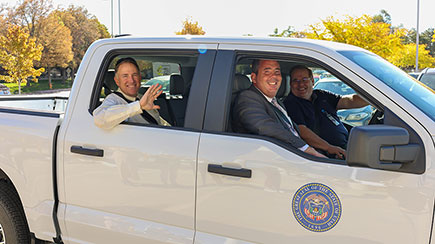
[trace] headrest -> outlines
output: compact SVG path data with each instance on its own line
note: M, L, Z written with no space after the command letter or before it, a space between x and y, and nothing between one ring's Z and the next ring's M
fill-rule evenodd
M242 74L235 74L233 86L233 88L232 92L235 93L236 93L243 90L247 89L251 86L252 82L251 81L246 75Z
M277 98L281 98L287 96L289 92L290 87L289 82L290 78L289 80L288 76L282 73L282 81L280 86L276 95Z
M118 87L115 82L114 79L115 74L114 70L108 70L105 75L105 84L112 90L116 90Z
M105 91L104 91L106 95L110 94L112 92L116 91L118 88L115 81L114 80L115 73L114 70L109 70L105 73L104 78L104 83Z
M182 76L178 74L174 74L170 76L170 94L173 95L184 95L184 91L185 89L184 84L184 80Z

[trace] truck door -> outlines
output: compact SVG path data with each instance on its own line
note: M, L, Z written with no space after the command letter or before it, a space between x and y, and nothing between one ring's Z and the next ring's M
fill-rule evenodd
M111 50L106 45L97 49L91 61L86 61L81 65L89 65L78 78L82 82L80 92L72 93L71 96L78 96L70 113L71 118L66 122L60 137L63 142L63 153L59 168L60 182L60 215L63 239L67 243L193 243L194 229L195 189L197 149L205 104L205 96L196 94L205 94L210 76L211 66L215 53L212 46L204 53L199 53L197 45L165 44L171 50L155 51L160 45L147 43L116 45L121 50ZM92 96L115 91L106 80L117 59L128 56L135 58L140 67L142 75L142 85L145 89L148 81L155 80L164 82L168 90L164 90L163 102L182 110L182 119L183 125L167 127L163 126L138 124L125 122L108 130L98 128L94 123L92 111L104 98L91 100ZM191 87L190 92L173 94L171 82L173 72L185 79L182 87ZM161 111L161 115L175 123L174 114ZM162 64L154 70L154 62L167 64L168 70ZM183 98L186 105L179 105ZM93 94L91 88L96 81ZM175 98L177 105L171 104Z
M322 159L307 155L297 149L293 149L274 139L248 134L241 134L231 131L230 111L231 95L237 85L232 86L231 79L250 65L244 58L252 59L256 58L275 59L281 63L284 84L292 63L302 63L320 66L349 83L358 91L362 91L373 102L383 102L377 103L401 116L402 125L412 127L424 148L422 154L428 156L434 153L433 144L429 135L418 123L376 88L376 80L372 86L336 61L317 52L293 48L286 49L279 47L249 46L239 46L221 45L217 56L209 93L204 129L208 132L201 134L198 158L197 203L196 221L197 231L195 243L425 243L429 241L432 219L434 194L433 189L433 180L425 176L434 170L428 164L421 173L400 172L366 167L348 166L344 160ZM250 71L243 73L249 75Z

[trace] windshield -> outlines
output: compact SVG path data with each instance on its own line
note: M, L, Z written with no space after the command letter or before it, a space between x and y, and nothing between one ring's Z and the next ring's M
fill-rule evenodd
M403 71L376 55L364 52L354 51L338 51L344 56L354 62L373 75L397 92L410 102L416 106L433 120L435 120L435 95L432 90L413 79Z

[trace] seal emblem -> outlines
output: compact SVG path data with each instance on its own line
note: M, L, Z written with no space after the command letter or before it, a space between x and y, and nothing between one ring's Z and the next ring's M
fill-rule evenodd
M309 230L315 232L324 232L333 228L339 221L342 210L340 200L334 191L329 187L320 183L309 183L298 189L293 198L292 203L292 208L294 216L300 225Z

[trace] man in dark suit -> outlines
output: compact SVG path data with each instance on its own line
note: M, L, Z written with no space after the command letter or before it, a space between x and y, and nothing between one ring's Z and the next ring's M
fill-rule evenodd
M253 83L250 88L241 92L236 99L233 108L233 130L237 132L267 136L281 140L300 150L315 156L321 157L325 157L307 144L300 138L298 129L288 116L283 106L275 97L282 80L280 66L278 62L273 60L253 60L251 79Z

